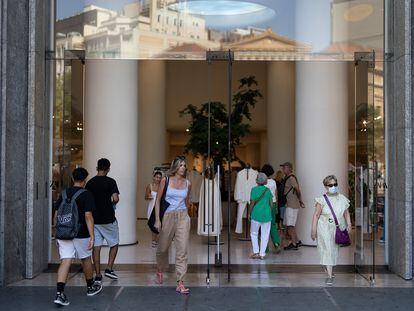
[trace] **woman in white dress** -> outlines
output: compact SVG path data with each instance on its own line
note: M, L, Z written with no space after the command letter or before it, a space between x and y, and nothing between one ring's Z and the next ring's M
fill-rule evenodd
M157 195L161 179L162 179L162 173L159 171L155 171L153 175L153 179L152 183L147 185L145 193L145 198L148 202L147 209L147 219L150 219L152 213L154 209L156 197ZM158 234L152 232L152 248L156 248L158 244Z
M323 195L315 199L315 211L313 217L311 236L312 240L317 240L317 247L320 257L320 262L324 267L325 265L328 276L326 280L327 285L333 285L333 267L336 266L339 249L339 245L335 241L336 226L332 213L324 196ZM326 195L332 206L339 224L341 230L347 229L349 233L351 229L351 224L350 215L348 210L349 206L349 200L343 195L338 192L338 185L337 178L333 175L329 175L323 180L323 184L327 190Z

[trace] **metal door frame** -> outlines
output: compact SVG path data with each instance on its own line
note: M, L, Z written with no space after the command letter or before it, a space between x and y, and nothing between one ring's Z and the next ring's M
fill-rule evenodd
M227 97L228 126L228 151L227 160L228 164L228 168L227 175L228 173L227 194L227 215L228 219L227 230L227 249L228 253L227 268L227 279L229 283L231 279L231 268L230 270L231 262L231 219L230 215L231 205L231 140L231 123L232 101L232 77L234 57L234 52L230 50L226 51L207 51L206 54L207 65L210 66L213 62L220 61L224 61L228 63L227 70ZM208 285L210 281L210 260L209 256L208 256L207 273L206 281ZM209 255L210 240L208 241L208 254ZM209 133L209 151L210 149L210 131ZM210 83L211 81L206 82Z
M354 59L355 63L354 72L355 83L354 96L355 115L357 112L357 92L358 88L357 79L357 67L362 63L366 65L368 69L367 76L367 87L371 88L369 78L372 73L372 98L370 98L370 93L368 89L367 94L367 115L369 118L369 111L371 103L373 108L372 119L366 120L368 124L372 122L372 127L366 130L372 130L372 137L368 136L367 141L367 165L357 166L357 158L358 144L357 133L358 129L357 124L357 118L355 120L355 198L359 193L360 210L358 214L363 221L359 224L361 228L360 236L356 236L354 258L354 263L356 272L366 279L371 285L375 285L376 265L376 240L377 236L376 232L378 225L377 216L378 212L377 208L378 186L378 165L376 157L375 144L375 60L375 51L370 52L354 52ZM365 262L364 251L364 209L367 208L366 224L367 232L372 240L371 245L372 249L371 253L372 257L370 262ZM356 234L359 234L357 224L355 222ZM364 182L366 178L366 182L367 190L364 189ZM372 153L370 153L369 147L372 143ZM372 200L369 193L372 188ZM355 213L355 221L357 221L357 213ZM372 175L372 185L370 185L371 181L370 175ZM355 199L355 206L358 201ZM369 268L367 272L365 268ZM364 176L365 172L367 176Z

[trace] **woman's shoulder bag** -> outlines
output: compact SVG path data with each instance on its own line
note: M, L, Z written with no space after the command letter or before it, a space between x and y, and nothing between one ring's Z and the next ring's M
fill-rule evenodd
M164 189L160 202L160 219L161 223L166 210L167 210L170 204L165 200L165 198L167 190L169 183L169 177L166 177L166 180ZM155 215L155 208L154 208L147 223L151 231L157 234L159 233L157 229L154 227L156 218Z
M335 240L336 244L343 246L349 246L351 243L350 237L348 232L346 229L342 231L339 226L339 223L330 201L329 200L326 194L324 194L324 198L328 205L330 209L334 219L336 227Z

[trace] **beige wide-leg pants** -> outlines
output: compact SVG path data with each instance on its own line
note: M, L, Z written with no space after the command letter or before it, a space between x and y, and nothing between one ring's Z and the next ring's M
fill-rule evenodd
M158 271L162 272L169 266L168 255L168 251L172 241L174 238L174 242L176 250L176 259L175 266L177 278L177 281L182 281L187 271L188 255L188 249L190 229L190 225L191 225L187 210L180 211L170 212L163 215L162 227L159 238L159 242L156 255Z

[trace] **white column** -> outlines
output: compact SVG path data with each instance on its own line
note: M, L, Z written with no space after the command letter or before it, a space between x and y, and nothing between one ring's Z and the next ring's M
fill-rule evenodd
M333 174L337 176L341 193L348 196L348 179L347 175L348 159L348 101L347 68L346 62L315 62L298 62L296 75L296 171L306 208L300 210L297 225L298 236L305 245L315 245L310 236L311 226L314 209L314 198L323 194L325 190L322 184L322 179L328 175Z
M165 61L152 61L140 61L139 66L139 83L140 87L139 98L139 144L138 167L138 186L137 190L138 196L138 201L137 214L139 218L145 218L147 215L147 204L144 198L146 185L152 181L152 173L154 167L166 162L166 118L165 114L166 104L166 65Z
M86 60L85 79L84 138L84 164L91 177L96 174L96 163L99 158L105 157L111 161L111 169L109 176L116 180L120 191L120 201L117 205L116 216L119 224L120 234L120 244L130 244L136 242L136 203L137 169L138 119L138 62L127 60Z
M295 152L295 62L269 62L267 70L267 136L267 140L268 160L269 164L273 165L276 171L279 169L279 165L287 161L294 162Z

